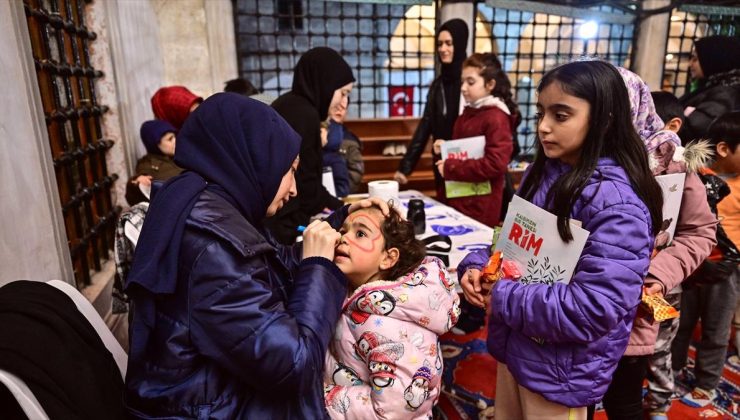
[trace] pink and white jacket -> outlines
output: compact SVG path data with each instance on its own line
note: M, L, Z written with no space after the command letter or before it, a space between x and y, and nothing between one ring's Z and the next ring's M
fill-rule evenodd
M716 243L716 234L717 219L709 208L703 183L696 173L697 168L704 166L709 156L703 143L689 145L684 149L677 134L662 129L665 124L656 113L648 85L637 75L623 68L617 68L625 81L630 100L633 125L645 144L648 153L651 170L655 176L674 173L686 173L684 189L673 240L670 245L653 256L644 285L659 283L662 287L663 294L669 293L688 277L710 253ZM642 311L638 311L624 356L636 356L653 354L660 323L650 322Z
M431 418L431 411L440 394L443 364L438 338L456 323L460 312L458 294L444 264L437 257L426 257L413 272L393 281L374 281L360 287L346 300L326 357L324 377L325 402L330 418L375 419L406 419Z

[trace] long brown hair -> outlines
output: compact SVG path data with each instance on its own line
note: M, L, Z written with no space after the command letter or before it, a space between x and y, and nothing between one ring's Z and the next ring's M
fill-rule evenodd
M605 62L593 60L572 62L552 69L544 75L537 89L538 93L553 83L558 83L564 92L587 101L590 106L589 129L583 144L579 163L557 179L548 192L546 200L551 211L558 216L557 226L561 238L566 242L572 240L572 234L568 223L570 212L582 193L588 181L596 169L598 158L611 157L624 169L636 194L641 198L650 213L652 234L656 235L661 228L663 198L661 189L651 172L645 147L632 123L628 93L624 81L614 66ZM531 200L541 185L545 170L545 164L548 159L544 154L538 133L536 136L536 153L532 168L522 185L519 193L523 198Z

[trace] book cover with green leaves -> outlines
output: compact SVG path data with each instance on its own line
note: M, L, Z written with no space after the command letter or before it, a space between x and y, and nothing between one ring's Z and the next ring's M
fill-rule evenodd
M525 284L540 283L550 285L556 282L569 283L589 235L588 231L579 226L580 222L572 219L570 227L574 239L570 242L565 242L561 239L557 229L557 216L515 195L509 206L501 231L500 237L496 243L494 251L502 251L504 259L514 262L522 275L519 281Z

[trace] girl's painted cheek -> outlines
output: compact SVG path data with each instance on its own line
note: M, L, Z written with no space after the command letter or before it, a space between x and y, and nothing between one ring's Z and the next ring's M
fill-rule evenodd
M362 242L357 241L353 238L347 237L345 239L349 244L366 253L371 253L375 251L377 247L377 242L381 239L380 228L376 221L364 215L358 215L354 217L350 216L350 222L362 220L363 223L367 225L372 225L377 229L373 236L368 236L367 240L363 240Z
M372 262L372 252L364 252L357 248L356 247L352 253L352 262L355 267L364 267L368 265L368 264Z

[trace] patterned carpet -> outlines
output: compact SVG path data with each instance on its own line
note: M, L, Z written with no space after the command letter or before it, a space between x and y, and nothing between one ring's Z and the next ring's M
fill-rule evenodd
M443 377L445 390L436 409L435 418L455 420L460 419L493 419L495 394L496 361L486 352L484 329L477 332L462 336L447 334L441 338L445 365ZM718 396L711 407L699 409L689 407L675 400L668 418L672 420L681 420L710 418L715 419L740 419L740 362L736 355L728 358L719 388ZM690 369L679 385L689 390L694 380L693 373ZM607 415L597 407L595 420L605 420ZM694 358L694 350L692 346L689 357Z

